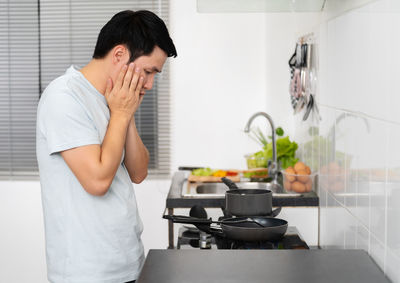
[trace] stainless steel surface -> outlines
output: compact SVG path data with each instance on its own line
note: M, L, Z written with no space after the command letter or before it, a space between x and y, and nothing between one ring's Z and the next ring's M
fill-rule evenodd
M225 192L229 189L226 185L222 183L192 183L185 181L183 185L182 192L182 197L193 198L225 198ZM300 194L295 194L280 192L281 187L269 182L237 182L236 185L241 189L262 189L271 190L274 196L294 197L298 197Z

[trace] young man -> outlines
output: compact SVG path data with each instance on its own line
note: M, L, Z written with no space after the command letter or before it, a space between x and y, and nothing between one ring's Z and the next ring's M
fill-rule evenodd
M48 278L50 282L87 283L120 283L135 280L138 276L144 260L144 252L141 240L142 225L138 212L132 182L141 183L147 175L149 154L136 129L134 115L140 104L146 91L152 88L155 74L161 71L167 57L176 56L176 50L163 21L150 11L122 11L114 16L100 31L92 60L86 66L79 70L72 66L60 77L51 82L43 93L39 103L37 117L37 157L39 166L45 227Z

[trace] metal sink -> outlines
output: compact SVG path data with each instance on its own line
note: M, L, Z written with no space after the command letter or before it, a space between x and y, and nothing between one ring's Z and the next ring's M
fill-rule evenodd
M186 181L183 185L182 190L182 196L189 198L225 198L225 192L229 189L226 185L222 183L191 183ZM299 196L299 194L293 194L281 192L277 192L274 187L272 183L266 182L237 182L236 184L239 188L244 189L266 189L271 190L274 196Z

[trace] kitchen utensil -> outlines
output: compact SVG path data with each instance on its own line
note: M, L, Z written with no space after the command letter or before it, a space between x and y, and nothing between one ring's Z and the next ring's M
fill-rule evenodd
M228 224L222 223L221 226L223 232L227 238L235 240L252 241L275 241L281 239L287 230L288 222L282 219L265 217L253 217L253 219L257 221L257 224L262 224L264 227L257 227L254 222L242 222L240 217L236 218Z
M230 180L225 178L221 178L225 185L229 186L229 190L225 192L225 208L228 213L232 215L239 216L247 216L266 215L270 215L272 211L272 193L270 190L262 189L249 189L239 188L235 183Z
M234 240L249 241L273 241L281 239L286 232L288 224L286 220L275 218L258 216L256 217L240 217L225 219L221 221L213 221L210 219L200 219L184 216L168 215L164 215L163 218L171 220L175 223L187 223L197 225L197 224L214 223L220 223L220 228L209 227L205 229L198 227L201 230L207 233ZM248 219L254 220L252 222Z
M303 117L303 121L306 121L308 119L309 115L311 112L314 106L314 99L312 94L310 94L309 101L307 105L307 107L305 113Z
M236 216L249 216L270 215L272 211L272 193L270 190L260 189L238 189L234 190L230 190L226 191L225 196L225 207L228 212L229 213Z
M198 205L194 205L190 210L189 214L192 218L193 217L201 219L206 219L208 218L206 210L202 206ZM210 223L206 223L208 224L198 224L196 229L200 229L201 227L204 231L205 230L209 229Z
M296 66L297 68L301 68L302 66L302 45L300 44L296 44Z
M292 77L290 85L290 93L292 97L299 98L301 95L301 69L297 68L295 69L294 70L293 77Z
M198 205L194 205L190 210L189 214L191 217L202 218L207 219L208 218L206 210L202 206Z
M306 44L302 44L301 47L301 67L306 68L307 68L307 60L308 58L307 59L308 52L307 54L308 45Z
M294 110L294 114L296 114L302 110L304 108L305 104L305 98L302 96L301 95L298 99L297 103Z
M312 44L306 44L307 48L306 46L306 58L305 63L306 61L305 67L309 69L313 68L312 67L312 59L311 57L313 46Z
M199 166L179 166L178 169L180 171L191 171L197 169L203 168L205 167Z
M280 213L282 208L280 207L275 208L277 209L272 210L270 214L269 215L265 215L265 216L272 217L276 217ZM232 214L227 211L224 207L221 207L222 210L225 217L232 218L233 216Z
M220 179L224 182L223 183L227 185L230 190L232 190L239 189L235 183L231 180L227 178L223 177Z
M295 50L291 57L290 58L288 62L290 68L294 68L296 66L297 58L297 50L298 44L296 44Z
M211 219L207 219L199 218L188 216L167 215L163 218L170 220L177 221L180 223L195 224L227 224L248 223L255 223L257 226L264 227L263 223L256 219L255 219L248 217L244 217L239 220L236 220L237 218L226 219L221 221L215 221ZM235 219L235 221L232 220Z
M320 121L321 119L320 113L316 102L314 98L314 106L312 110L313 114L313 115L317 121Z

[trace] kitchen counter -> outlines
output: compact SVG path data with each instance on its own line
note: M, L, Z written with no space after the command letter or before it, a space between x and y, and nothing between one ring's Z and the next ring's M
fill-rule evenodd
M194 198L182 196L182 189L187 181L188 171L178 171L173 176L169 192L166 201L166 206L168 215L174 215L174 208L190 208L195 205L200 205L206 208L220 208L225 206L225 197L211 197ZM318 195L314 192L310 192L304 194L295 196L273 195L273 199L272 203L273 207L301 207L299 206L315 207L319 207L319 200ZM169 219L168 228L168 234L169 250L174 248L174 223Z
M241 283L245 282L260 283L270 282L279 283L299 282L310 283L386 283L390 282L365 251L359 250L150 250L137 283L153 283L157 282L170 283L202 283L206 282L231 283Z
M200 205L204 207L216 208L220 208L225 206L225 198L223 197L192 198L182 196L182 189L185 182L187 173L183 171L179 171L174 174L171 184L170 190L167 197L166 204L166 208L190 208L195 205ZM319 198L315 192L310 192L301 195L295 196L273 195L273 207L296 206L319 206Z

